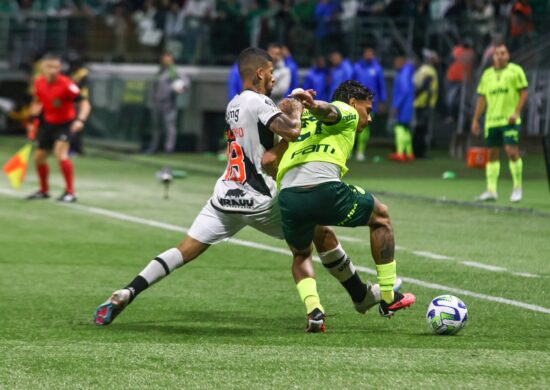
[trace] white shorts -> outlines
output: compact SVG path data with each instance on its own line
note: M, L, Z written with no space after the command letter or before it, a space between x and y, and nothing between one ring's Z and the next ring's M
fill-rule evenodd
M268 210L252 214L246 214L226 212L220 211L214 208L209 200L194 221L188 233L189 236L205 244L214 244L231 237L238 233L244 226L249 226L261 232L278 239L284 239L281 221L281 217L277 200L272 201L272 207Z

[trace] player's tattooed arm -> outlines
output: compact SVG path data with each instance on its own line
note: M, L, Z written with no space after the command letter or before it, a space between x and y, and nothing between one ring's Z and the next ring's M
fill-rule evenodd
M301 129L301 115L303 108L302 104L294 99L294 101L286 99L280 105L282 112L271 120L268 125L269 129L287 141L293 141L299 137Z
M262 167L267 174L274 178L276 178L278 167L283 155L288 147L288 141L282 140L278 144L264 153L261 163Z
M314 99L315 95L315 90L309 90L305 91L301 89L297 89L290 95L295 99L301 102L305 108L320 121L327 124L333 124L338 122L340 118L340 113L334 105L324 101Z

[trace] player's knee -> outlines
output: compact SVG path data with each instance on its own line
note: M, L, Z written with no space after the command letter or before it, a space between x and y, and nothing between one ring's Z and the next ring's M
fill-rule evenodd
M339 243L335 233L333 229L327 226L317 226L315 230L314 244L318 252L324 252L336 247Z
M208 249L209 245L201 242L187 235L179 244L177 248L181 253L185 264L197 258L201 254Z
M388 207L384 204L375 199L375 203L373 211L372 216L369 222L369 226L373 227L375 226L379 227L380 226L391 228L391 222Z
M311 256L312 252L312 249L310 245L308 248L302 249L298 249L294 247L290 247L293 254L294 260L295 261L303 261Z

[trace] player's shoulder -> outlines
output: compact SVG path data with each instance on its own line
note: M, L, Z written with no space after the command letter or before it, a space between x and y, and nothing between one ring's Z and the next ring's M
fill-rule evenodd
M486 79L486 78L490 77L495 74L495 68L492 66L486 69L482 72L482 75L480 80Z
M45 76L41 75L35 79L35 83L34 81L35 86L42 86L46 84L46 80Z
M60 73L57 77L57 81L62 83L65 84L70 84L75 82L69 77L65 75L61 74Z
M523 73L524 71L522 67L518 64L510 62L508 65L508 71L515 73Z
M346 103L341 101L332 101L330 104L337 108L340 112L358 113L357 112L353 107Z

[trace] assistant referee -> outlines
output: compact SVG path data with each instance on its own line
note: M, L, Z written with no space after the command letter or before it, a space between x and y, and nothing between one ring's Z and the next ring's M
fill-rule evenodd
M50 197L48 179L49 169L47 159L52 150L59 163L66 185L65 190L57 200L63 202L75 202L76 198L74 186L74 171L72 162L69 158L69 141L71 133L76 133L82 130L91 110L88 99L83 99L79 87L69 78L60 74L61 68L61 59L54 55L46 55L42 61L42 75L35 82L35 95L30 109L31 119L27 129L28 138L32 140L36 137L38 142L38 147L35 153L35 162L40 184L40 189L26 199L46 199ZM38 130L38 118L41 113L40 125ZM78 107L78 118L75 103Z

